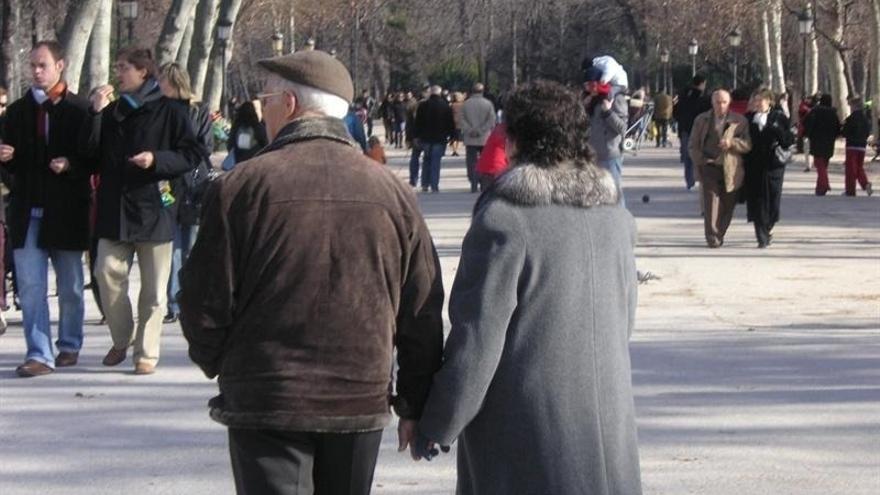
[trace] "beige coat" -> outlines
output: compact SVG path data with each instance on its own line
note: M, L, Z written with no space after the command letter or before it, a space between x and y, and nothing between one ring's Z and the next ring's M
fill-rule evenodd
M714 117L713 110L700 114L695 120L688 146L689 154L694 164L698 180L702 177L702 170L712 156L716 156L715 163L722 163L724 173L726 193L738 190L743 184L745 173L743 162L743 156L751 150L751 145L748 122L742 115L730 112L726 118L726 127L722 136L718 136L713 123ZM721 151L717 144L723 139L731 140L732 146L726 151Z

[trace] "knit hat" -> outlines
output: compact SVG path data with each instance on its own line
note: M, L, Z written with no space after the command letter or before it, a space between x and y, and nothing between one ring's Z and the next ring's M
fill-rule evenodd
M340 97L350 104L353 100L354 92L352 79L347 69L341 62L325 52L316 50L306 50L286 55L257 61L259 66L291 82L314 88Z

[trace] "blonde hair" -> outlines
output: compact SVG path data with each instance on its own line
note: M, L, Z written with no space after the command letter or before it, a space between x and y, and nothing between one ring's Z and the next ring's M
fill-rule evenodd
M194 100L195 96L192 90L190 79L188 72L181 67L180 64L171 62L162 65L159 71L159 77L167 81L178 90L180 99L187 100Z

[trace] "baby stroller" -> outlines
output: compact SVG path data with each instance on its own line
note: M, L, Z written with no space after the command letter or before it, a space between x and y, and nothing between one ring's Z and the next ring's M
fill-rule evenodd
M636 156L646 138L651 126L653 117L654 109L653 103L646 103L641 114L627 130L624 137L623 146L624 151L630 151Z

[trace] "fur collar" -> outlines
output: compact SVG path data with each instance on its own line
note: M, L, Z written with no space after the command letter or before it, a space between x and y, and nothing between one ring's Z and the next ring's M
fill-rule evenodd
M614 205L618 203L618 190L611 174L605 170L591 164L581 169L565 166L547 168L529 164L522 164L514 167L499 178L494 185L493 190L496 195L513 203L526 206L544 206L552 204L585 208L603 205Z
M350 136L343 120L329 117L315 117L313 118L302 118L292 121L280 130L274 141L261 151L260 155L282 148L287 145L298 142L316 139L326 139L356 147L357 145Z

